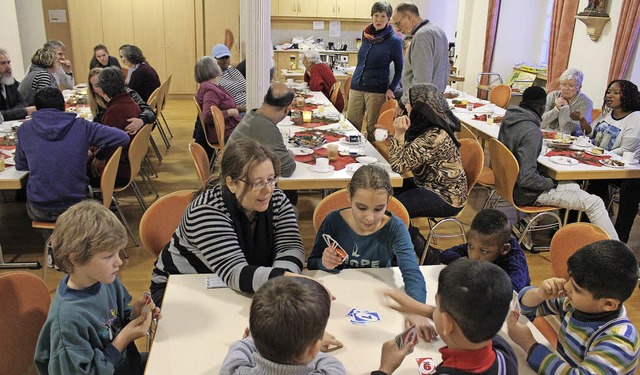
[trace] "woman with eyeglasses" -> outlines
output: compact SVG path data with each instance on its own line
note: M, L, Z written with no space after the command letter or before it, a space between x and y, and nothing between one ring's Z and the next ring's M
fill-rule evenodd
M581 91L583 77L583 73L577 69L569 68L562 73L559 79L560 85L560 90L553 91L547 95L545 110L542 116L541 129L548 129L555 130L562 133L578 136L588 132L578 119L582 116L588 125L592 119L593 102Z
M154 301L157 305L161 304L169 274L216 273L231 289L251 294L269 279L277 276L300 273L303 266L304 252L294 209L282 191L276 185L280 171L279 159L272 151L252 139L241 139L226 146L221 162L219 177L213 177L195 194L171 240L160 253L153 272L150 290Z

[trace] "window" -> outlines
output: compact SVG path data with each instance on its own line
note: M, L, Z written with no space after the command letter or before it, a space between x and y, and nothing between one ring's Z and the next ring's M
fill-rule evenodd
M548 62L548 57L550 40L550 36L552 16L554 0L547 0L547 8L545 16L545 25L543 33L543 38L541 47L540 60L541 65L547 66Z

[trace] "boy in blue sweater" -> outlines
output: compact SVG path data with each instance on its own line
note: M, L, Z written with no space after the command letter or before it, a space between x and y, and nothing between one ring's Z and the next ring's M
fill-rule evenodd
M467 235L467 243L453 247L442 252L439 257L442 264L448 264L462 257L494 263L504 270L510 277L514 291L518 292L526 286L530 285L529 271L525 256L515 237L511 235L511 225L506 215L500 211L493 209L486 209L477 213L471 224L470 230Z
M141 299L130 307L131 297L116 275L122 262L118 254L127 243L127 235L124 227L113 213L96 201L86 200L71 207L58 218L50 243L55 261L61 270L68 274L61 281L50 307L48 317L39 336L35 354L35 364L40 374L143 374L144 363L135 345L134 340L145 336L153 318L160 318L159 311L150 299Z
M593 243L580 249L568 259L569 280L558 278L546 279L538 288L530 287L524 289L518 294L522 313L531 319L537 316L556 315L561 319L561 329L558 335L557 353L538 343L527 327L517 322L515 314L510 314L507 320L509 336L528 353L527 363L539 374L634 374L637 366L640 349L637 330L627 317L623 304L632 294L638 283L639 273L637 260L632 252L624 243L614 240L606 240Z
M37 111L32 114L32 119L22 124L17 132L18 142L15 155L16 169L30 172L27 190L27 212L32 220L52 222L70 206L87 198L89 179L87 173L88 148L95 145L101 147L96 156L99 160L106 160L117 147L128 145L129 137L124 131L88 121L79 117L74 113L65 113L65 102L61 92L55 88L48 87L40 90L34 95L34 101Z

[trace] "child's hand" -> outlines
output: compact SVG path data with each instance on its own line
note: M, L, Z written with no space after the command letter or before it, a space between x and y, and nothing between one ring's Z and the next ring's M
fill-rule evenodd
M511 339L519 346L525 350L527 353L532 346L538 342L533 336L531 332L530 328L523 324L518 321L519 313L516 311L510 311L507 316L507 324L508 334Z
M435 327L431 319L418 315L414 314L410 314L405 317L405 329L415 325L418 330L419 337L426 342L431 342L437 340L438 335L435 329Z
M328 332L325 331L321 343L320 351L325 352L330 352L339 349L343 347L343 343L336 339L333 335Z
M322 261L322 265L327 269L331 270L342 264L343 260L341 256L336 252L336 250L330 247L326 247L323 252Z
M243 335L242 339L245 339L249 337L250 336L250 332L249 327L246 327L243 333Z
M432 317L433 307L418 302L403 292L398 290L389 290L382 293L391 300L386 302L387 306L395 310L404 314L415 314L427 317Z
M129 343L139 338L146 336L152 321L152 317L151 312L147 312L147 313L136 318L128 323L112 341L112 345L121 352L124 350Z
M156 307L156 306L148 292L146 292L142 299L139 300L134 303L131 315L131 319L134 319L140 316L143 311L151 311L152 315L152 318L158 320L162 318L162 316L160 313L160 308Z
M538 288L537 291L538 297L544 300L566 296L565 292L564 287L566 280L559 278L549 278L551 279L544 280Z
M379 371L383 372L387 374L392 374L402 363L405 357L411 350L414 346L412 342L405 345L402 349L398 349L394 338L391 340L387 341L383 344L381 352L381 361Z

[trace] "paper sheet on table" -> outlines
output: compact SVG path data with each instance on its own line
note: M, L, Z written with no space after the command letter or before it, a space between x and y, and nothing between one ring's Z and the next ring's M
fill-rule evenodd
M206 279L206 288L208 289L221 288L227 288L228 286L221 278L216 275L211 275L213 276L207 276Z

